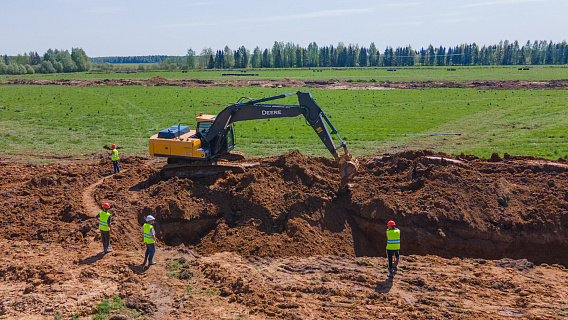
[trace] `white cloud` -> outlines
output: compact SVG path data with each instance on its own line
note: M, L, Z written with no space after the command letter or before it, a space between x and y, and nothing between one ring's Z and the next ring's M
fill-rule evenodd
M400 22L386 23L382 23L375 25L378 27L395 27L414 26L418 26L424 24L422 21L409 21L407 22Z
M102 14L111 13L116 13L124 10L124 8L115 6L113 7L102 7L90 9L89 11L95 13L104 13Z
M158 28L166 29L171 28L178 28L197 27L211 26L214 24L210 23L194 22L188 22L190 23L185 23L171 24L159 26Z
M321 11L291 15L273 16L250 18L231 20L219 21L214 24L217 25L224 23L238 23L245 22L249 23L254 22L271 22L289 20L312 19L326 17L335 17L359 14L370 13L374 12L376 10L371 8L364 9L354 9L332 10ZM186 23L172 24L161 26L161 28L171 28L194 27L212 26L212 23L192 22L190 23Z
M441 18L443 19L438 19L433 22L438 23L454 23L471 22L478 21L478 19L476 18Z
M439 13L431 15L431 16L438 17L453 17L457 16L462 15L462 13L454 12L450 12L446 13Z
M493 1L477 3L467 4L460 7L466 8L464 7L476 7L485 6L504 5L519 4L524 3L545 2L551 1L549 0L499 0L497 1Z
M278 21L288 20L309 19L327 17L335 17L351 15L358 14L371 13L376 10L372 8L364 8L362 9L346 9L330 10L290 15L276 16L272 16L253 18L242 19L231 21L234 22L241 22L245 21L249 22Z
M423 4L420 2L410 2L406 3L402 2L403 3L395 3L383 4L384 7L402 7L415 6Z

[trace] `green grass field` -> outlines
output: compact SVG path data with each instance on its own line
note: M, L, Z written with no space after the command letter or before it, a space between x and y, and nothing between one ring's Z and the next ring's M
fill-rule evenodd
M481 91L469 89L387 90L320 90L301 88L268 89L255 87L237 88L226 87L198 88L125 86L121 87L81 87L18 85L0 85L0 147L5 155L21 155L22 162L49 156L86 156L103 150L103 146L115 143L123 148L122 153L147 156L148 137L160 130L180 122L195 123L195 116L200 113L215 114L241 97L258 98L303 90L310 92L347 143L350 151L356 156L396 151L402 149L429 149L455 154L474 154L481 157L489 157L493 152L536 156L554 159L559 157L568 158L568 145L566 141L568 126L568 90L549 90ZM236 126L236 149L250 156L278 155L296 148L306 155L329 156L328 151L302 117L239 122ZM295 96L276 103L298 104ZM461 133L461 135L429 135L441 133ZM425 77L420 70L416 78Z
M195 79L221 81L250 79L273 79L286 78L306 80L312 80L332 79L369 81L373 80L380 81L455 81L459 82L471 80L530 80L534 81L568 79L568 66L529 66L530 70L518 70L520 66L484 66L470 67L436 67L374 68L348 68L334 69L330 68L278 69L256 69L238 70L198 70L185 73L179 72L151 72L95 74L84 73L58 74L42 74L15 76L0 76L0 80L10 78L43 79L148 79L158 75L168 79ZM258 74L258 76L223 76L223 74L236 74ZM455 71L448 71L448 69L455 69Z

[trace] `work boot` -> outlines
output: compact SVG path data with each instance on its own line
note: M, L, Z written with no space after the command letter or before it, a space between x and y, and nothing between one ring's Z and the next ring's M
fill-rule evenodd
M147 258L145 258L143 263L141 264L144 265L145 265L147 261Z
M153 262L151 258L149 261L149 265L148 263L149 267L151 265L155 265L156 263L157 262Z
M392 278L394 275L391 269L389 269L388 274L388 278Z

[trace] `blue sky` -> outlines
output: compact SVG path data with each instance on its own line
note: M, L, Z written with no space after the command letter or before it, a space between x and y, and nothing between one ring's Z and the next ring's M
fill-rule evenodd
M42 54L50 48L68 50L78 47L84 49L88 56L185 55L190 47L199 54L206 47L218 50L228 46L234 50L243 45L251 51L258 45L261 49L271 48L275 41L292 42L304 47L315 41L318 46L344 44L356 44L367 47L373 42L381 52L387 45L394 47L410 45L415 49L432 45L445 47L474 42L481 46L495 44L501 40L518 41L523 46L527 40L551 40L558 43L568 38L568 0L456 0L452 1L430 0L375 0L296 0L274 1L244 0L240 1L200 0L191 1L171 0L156 1L132 0L1 0L2 26L0 30L0 54L16 55L32 51Z

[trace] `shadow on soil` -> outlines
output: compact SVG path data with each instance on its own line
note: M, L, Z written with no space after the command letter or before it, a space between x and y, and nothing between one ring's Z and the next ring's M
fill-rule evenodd
M375 292L382 293L388 293L391 289L393 285L393 278L389 277L387 279L381 282L377 282L377 287L375 288Z
M99 252L99 253L93 256L89 257L85 259L80 259L78 263L83 265L86 264L92 264L97 261L103 258L105 254L104 252Z
M148 266L144 265L128 264L128 268L129 268L136 274L140 275L145 273L149 268Z

